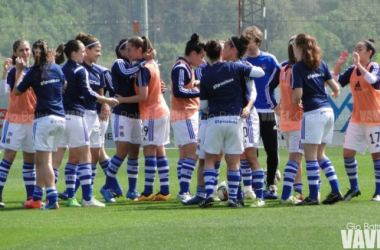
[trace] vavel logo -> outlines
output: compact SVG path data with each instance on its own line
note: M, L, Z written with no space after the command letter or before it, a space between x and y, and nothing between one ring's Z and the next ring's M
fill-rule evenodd
M346 230L341 230L341 235L343 247L345 249L380 249L380 224L374 224L364 223L363 226L353 223L348 223L346 226Z

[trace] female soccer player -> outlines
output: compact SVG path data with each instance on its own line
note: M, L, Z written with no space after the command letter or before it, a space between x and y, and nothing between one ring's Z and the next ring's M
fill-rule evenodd
M331 192L322 203L325 204L333 204L343 199L340 189L335 170L331 162L325 154L325 150L326 144L331 142L333 134L334 116L325 88L325 81L333 91L332 97L337 98L340 92L340 88L333 78L326 64L321 59L321 54L320 49L315 38L307 34L298 34L293 44L293 48L294 54L298 62L292 67L292 88L294 89L293 102L300 105L301 99L304 112L301 127L301 141L303 145L310 193L308 197L295 205L319 205L318 195L319 183L319 168L321 168L328 179L332 190Z
M288 47L288 59L282 63L282 70L276 70L269 83L266 89L266 93L267 101L274 110L280 119L279 123L279 127L285 140L289 154L289 158L284 170L284 179L282 195L280 200L280 204L296 204L303 199L298 199L302 193L302 189L296 188L302 186L302 179L301 162L303 153L303 149L301 141L301 126L302 108L292 102L292 96L294 92L291 88L291 74L292 66L296 63L296 59L294 56L293 47L295 36L289 40ZM278 105L272 94L278 85L280 85L281 103ZM297 190L296 192L299 196L291 196L292 186Z
M105 135L107 131L111 115L108 105L98 105L98 110L97 108L99 118L100 126L100 141L101 145L99 159L99 164L103 170L104 174L106 174L109 163L111 160L107 154L104 147L105 141ZM108 95L110 97L115 97L114 89L112 81L111 71L108 69L98 64L96 64L102 71L101 80L104 84L105 88L104 89L104 96ZM121 193L116 194L118 195L122 195L122 190L120 188Z
M85 55L85 46L78 40L71 40L61 47L68 60L62 69L65 75L67 82L67 86L63 98L66 117L66 123L65 136L69 144L69 148L74 148L79 160L78 171L83 197L82 206L93 206L102 207L106 206L92 197L91 181L92 177L91 164L90 165L91 158L87 128L86 122L84 120L85 107L84 100L85 99L102 103L106 103L112 107L118 104L117 100L113 98L107 98L98 94L91 90L88 80L88 73L83 66L79 65L83 62ZM78 168L74 167L69 171L65 170L65 175L71 175L73 182L75 182ZM66 187L69 199L75 199L74 193L75 191L74 187L69 183L70 185ZM60 57L64 56L60 49Z
M15 96L15 88L16 68L11 66L16 64L16 58L22 58L26 66L23 70L24 75L29 71L30 45L28 41L20 38L13 43L13 53L12 58L7 59L4 64L4 70L2 80L3 95L9 94L9 101L5 121L3 125L1 145L4 149L4 155L0 165L0 207L6 206L2 200L2 192L10 170L16 156L18 150L21 149L23 153L23 177L27 195L25 200L28 200L33 194L36 180L34 163L33 134L33 124L36 101L35 95L32 89L28 89L24 95L20 96Z
M355 157L356 152L364 153L368 146L374 165L376 189L372 199L374 201L380 201L380 149L379 145L380 139L379 133L380 117L380 81L379 83L380 75L379 66L376 62L372 62L371 59L375 53L375 47L372 40L366 40L358 42L353 53L353 64L343 74L339 75L340 67L347 61L348 53L347 51L342 52L336 63L334 70L334 74L339 77L337 79L342 87L351 84L351 92L353 96L353 112L345 136L343 148L343 154L346 172L348 176L350 184L350 188L344 197L345 202L361 194L358 184L358 166Z
M104 67L97 64L98 60L101 55L101 51L102 47L99 39L92 35L81 32L74 38L85 44L86 55L82 64L83 67L88 71L90 87L95 92L104 97L104 90L106 86L104 76ZM100 154L101 143L100 118L98 114L98 111L105 116L109 116L110 112L110 109L107 103L100 104L90 100L85 99L85 115L84 115L88 130L90 141L92 176L92 186L93 186ZM118 194L123 195L121 190L115 190Z
M120 103L139 103L140 116L142 120L142 142L145 159L145 183L144 190L136 201L149 201L153 200L160 201L167 201L170 199L169 184L169 168L164 145L169 143L170 122L169 114L169 110L162 93L161 86L160 72L157 63L150 59L140 71L139 71L135 81L135 87L136 95L127 97L116 96ZM148 50L153 49L148 38L144 37L134 37L129 39L127 45L128 57L130 61L139 61ZM160 182L160 190L155 196L153 193L153 185L156 172L156 168L158 170Z
M244 152L240 157L240 166L242 179L243 179L245 198L254 200L252 207L260 207L265 205L263 189L264 177L264 173L257 157L257 150L259 146L259 139L260 135L259 128L259 118L255 107L252 105L256 99L257 93L253 82L253 87L250 96L246 88L243 88L243 99L244 105L248 105L248 102L252 102L251 106L252 106L248 116L243 120L243 134ZM252 65L241 57L245 55L249 41L246 37L242 36L238 37L234 36L226 40L223 54L223 58L227 61L248 65L252 67ZM260 67L253 66L256 69L257 73L256 77L262 76L265 74L262 68ZM240 185L239 183L238 200L242 200L240 189ZM244 79L247 82L253 80L248 77ZM253 180L254 192L252 190L252 182Z
M215 40L209 40L206 45L206 53L209 60L210 68L202 75L200 86L200 90L201 110L208 113L208 118L204 148L206 153L205 160L204 178L206 193L206 198L199 203L199 207L205 207L212 206L214 202L212 195L214 190L213 186L215 177L214 163L223 148L228 169L227 175L229 194L229 201L220 204L224 206L235 207L241 207L241 203L236 203L238 185L240 181L239 158L243 151L242 117L248 116L251 109L252 102L248 102L247 107L242 104L244 99L242 86L245 82L243 77L253 77L256 72L251 66L229 62L222 62L222 47L219 41ZM249 81L246 86L251 94L253 82Z
M197 181L196 194L191 199L185 200L181 200L182 205L198 205L200 201L204 199L206 194L205 191L205 185L203 175L205 161L204 140L206 132L208 115L200 110L200 120L198 131L198 136L196 153L198 157ZM216 160L214 165L216 174L214 182L214 190L213 195L214 201L220 201L217 191L219 178L220 168L221 161L223 154L221 153ZM201 78L204 73L209 67L209 63L204 63L194 70L194 76L196 80L199 84ZM221 42L222 48L225 44Z
M101 134L100 118L104 119L108 119L110 112L109 107L107 103L100 104L90 100L84 99L85 107L85 113L84 117L86 122L90 141L92 176L91 186L93 187L93 185L97 170L96 166L99 160L101 147L102 147L102 137L105 134ZM96 63L101 55L101 44L98 38L97 38L92 35L81 32L74 38L80 41L85 45L86 55L82 64L82 66L86 69L88 73L90 86L92 90L102 96L104 96L104 90L106 87L107 76L107 70L103 67ZM73 150L70 150L69 159L65 168L69 173L77 164L78 160ZM80 182L77 175L77 179L75 183L75 191L79 188ZM118 189L114 191L119 195L122 195L122 190ZM75 203L76 199L72 199L67 202L71 201ZM69 206L74 205L78 205L76 204L69 204ZM62 197L62 193L58 195ZM73 181L67 180L71 183ZM98 117L100 113L101 117Z
M124 160L128 155L127 165L127 169L129 188L126 194L126 198L133 200L140 196L137 190L137 181L139 166L139 150L141 142L141 122L138 103L121 103L113 109L111 118L113 135L116 147L116 153L110 161L106 176L106 182L100 191L107 202L113 202L112 198L114 190L121 189L116 178L117 173ZM127 97L136 95L134 84L135 80L134 75L145 65L145 58L140 59L138 63L134 65L129 61L127 48L128 38L121 39L115 50L118 59L112 64L112 80L114 87L115 94L122 97Z
M26 65L22 58L17 58L16 71L16 82L15 95L21 95L28 90L31 86L36 94L37 100L33 126L34 148L36 151L36 160L37 184L34 191L33 198L25 202L24 206L28 208L36 208L40 206L44 187L46 188L46 194L47 204L40 209L59 209L57 192L55 186L55 177L52 166L52 151L56 151L61 137L65 128L65 115L62 100L62 94L65 77L60 67L54 63L54 52L49 50L48 46L44 40L37 40L32 47L34 61L34 65L23 79L23 70Z
M203 63L205 52L204 50L205 44L199 40L199 35L194 33L186 44L184 56L177 59L172 69L171 76L171 114L170 118L174 134L176 144L178 145L180 156L177 167L178 178L180 181L180 190L177 196L180 200L188 200L192 198L189 192L190 183L198 158L196 153L197 145L198 131L199 89L194 86L195 78L192 66L197 67Z

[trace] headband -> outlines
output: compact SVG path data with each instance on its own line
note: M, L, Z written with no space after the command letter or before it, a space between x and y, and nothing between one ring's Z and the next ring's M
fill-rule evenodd
M121 48L128 43L128 40L127 40L119 46L118 51L119 52L120 52Z
M87 48L92 46L96 44L97 44L101 43L98 41L96 41L87 45L86 46Z

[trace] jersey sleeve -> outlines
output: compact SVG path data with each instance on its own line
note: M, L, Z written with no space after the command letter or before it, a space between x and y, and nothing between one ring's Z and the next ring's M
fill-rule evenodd
M17 88L20 92L24 92L30 87L33 85L34 73L35 73L34 70L29 70L23 78L22 81L18 84Z
M299 68L299 65L296 63L292 68L292 78L291 85L292 89L298 88L302 88L303 87L303 83L301 75L302 75Z
M171 74L172 84L173 82L172 88L172 92L175 97L180 98L192 98L199 97L199 93L200 94L198 90L194 90L190 88L185 88L188 84L192 84L191 81L191 73L190 71L185 65L181 64L177 64L173 69Z
M372 63L371 67L370 68L369 73L373 74L377 78L376 83L379 82L380 78L380 71L379 64L377 63Z
M121 59L119 59L115 61L113 66L112 69L117 74L121 76L128 77L132 76L138 72L139 72L142 67L145 63L145 61L141 62L142 63L134 64L133 66L129 63Z
M138 87L150 86L149 85L149 84L151 77L149 70L145 68L144 68L140 70L138 74L137 81Z
M355 67L356 66L352 65L350 67L346 69L343 73L338 76L338 81L342 87L343 87L349 84L350 83L350 79L352 74Z
M7 83L9 86L12 92L14 85L15 81L16 69L14 66L13 69L12 67L8 73L7 78Z
M101 78L102 81L105 87L105 90L109 91L109 95L110 97L114 97L115 96L113 84L112 79L111 72L109 70L105 70L102 75Z
M202 65L198 67L194 70L195 75L195 79L198 80L200 80L202 76L202 71L204 67Z
M233 63L233 67L238 67L238 71L239 69L241 73L242 74L246 77L250 77L252 69L252 66L251 66L247 64Z
M89 83L89 79L87 70L85 68L81 67L76 72L76 76L77 74L80 89L83 96L88 99L95 102L99 97L99 95L93 91L90 87Z
M207 91L205 84L205 80L203 77L200 81L200 100L207 100L209 99Z
M324 81L327 81L333 79L333 77L330 70L329 69L326 63L324 62L322 62L324 73Z
M279 84L279 80L281 69L278 67L276 67L276 68L272 74L270 80L269 78L269 83L265 88L265 93L267 101L267 102L273 110L278 104L275 98L275 96L274 92L277 87Z

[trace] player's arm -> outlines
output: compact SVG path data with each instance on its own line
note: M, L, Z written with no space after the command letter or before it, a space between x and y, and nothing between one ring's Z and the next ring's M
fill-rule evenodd
M297 104L297 105L301 106L302 101L301 103L303 92L303 82L299 72L298 71L297 64L295 64L292 68L292 77L291 86L294 91L292 98L293 103Z
M112 98L108 98L104 96L101 96L90 88L88 76L88 72L82 67L81 69L76 72L76 76L77 76L81 93L84 97L84 98L88 98L89 100L97 102L101 104L102 104L106 103L112 107L116 106L119 102L116 99Z
M295 88L294 91L292 98L293 103L297 104L298 106L301 102L301 101L303 93L303 89L301 88Z
M177 64L173 69L171 75L172 83L172 92L175 98L194 98L199 97L200 93L196 88L193 88L193 82L189 81L191 80L191 74L190 70L186 66L182 64ZM185 88L189 83L191 86L191 88Z
M128 97L123 97L119 95L116 94L116 99L121 103L137 103L146 101L146 100L148 96L148 86L142 86L140 87L139 88L139 93L136 95Z
M275 98L273 97L275 96L274 93L275 90L279 84L280 75L281 69L277 68L273 71L273 72L269 80L269 84L265 86L265 94L267 102L273 110L279 109L279 106Z
M348 57L348 53L346 49L345 51L341 52L340 55L337 60L334 68L333 75L335 80L337 80L340 73L341 66L345 63L346 63Z
M379 81L379 77L378 76L379 72L379 68L377 64L374 64L374 67L373 65L370 73L360 62L360 57L358 53L354 51L353 53L353 57L354 65L357 67L368 83L373 84Z
M340 85L333 79L329 79L331 80L327 80L326 82L333 91L334 92L330 95L334 98L337 98L340 94Z
M26 66L26 64L22 58L16 58L16 73L14 86L13 90L15 95L18 96L22 95L24 91L20 91L17 87L23 79L24 75L23 71Z
M324 72L324 76L325 76L324 80L329 86L333 91L334 92L330 95L334 98L337 98L340 94L340 92L341 86L336 82L331 74L330 70L329 70L327 65L323 62L323 65L322 65Z
M0 96L6 95L10 93L10 87L7 83L7 76L9 71L12 66L12 60L11 58L7 58L4 63L3 68L3 73L2 78L0 82Z
M101 108L99 117L100 121L107 121L109 116L111 115L110 110L110 108L108 104L107 103L103 103L102 105L101 103ZM98 91L99 96L103 96L104 98L104 88L99 88Z
M200 107L202 111L202 112L207 113L209 112L208 99L208 92L206 88L203 80L201 78L200 85Z
M137 103L146 101L148 97L149 84L151 77L148 70L142 69L139 73L138 72L137 83L139 87L139 93L133 96L127 97L123 97L119 95L115 95L116 99L121 103Z

